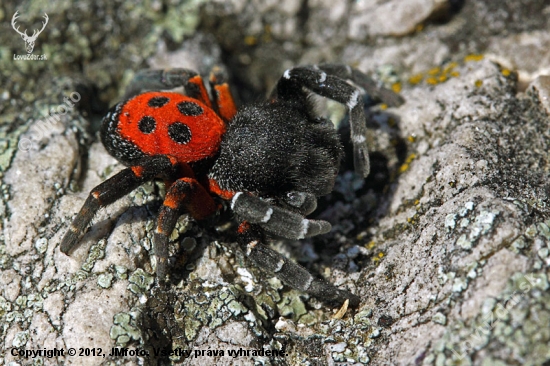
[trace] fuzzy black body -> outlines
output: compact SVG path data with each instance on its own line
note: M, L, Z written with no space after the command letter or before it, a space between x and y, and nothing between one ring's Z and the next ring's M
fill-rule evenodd
M228 124L228 129L223 137L219 155L209 174L224 190L249 192L261 197L276 197L292 191L305 192L318 196L326 195L332 190L339 167L343 151L338 135L330 121L311 117L310 106L299 106L288 103L275 101L246 106L242 108Z
M93 189L60 244L60 251L68 254L79 241L98 210L114 202L146 182L160 178L166 183L166 193L159 211L153 242L158 283L163 286L169 278L169 239L181 214L188 213L199 222L208 218L228 205L240 223L237 230L240 247L252 263L297 289L308 293L332 305L359 306L359 297L313 276L305 269L286 258L263 243L270 235L296 240L326 233L332 228L329 222L306 218L317 206L317 198L330 192L333 188L343 152L339 136L330 122L316 115L308 96L314 93L345 105L349 112L355 172L365 178L370 170L366 132L366 120L360 89L345 80L353 80L373 97L391 105L398 105L403 101L391 91L381 88L359 71L344 65L322 65L295 68L285 71L272 94L266 102L244 106L238 112L223 76L214 72L210 77L210 96L200 75L188 69L148 70L138 73L129 87L124 102L119 103L105 116L100 134L106 149L127 167ZM183 85L187 95L154 90L172 89ZM225 206L218 203L220 199L227 202Z

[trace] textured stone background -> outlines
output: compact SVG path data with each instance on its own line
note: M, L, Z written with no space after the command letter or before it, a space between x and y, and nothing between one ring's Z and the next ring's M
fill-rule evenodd
M550 238L548 200L550 79L539 75L550 74L549 0L372 0L335 2L326 0L234 1L181 0L129 2L123 1L26 1L0 4L0 227L0 364L176 364L355 365L550 365L550 287L548 283ZM174 235L177 281L168 292L156 288L150 262L152 229L163 186L149 183L98 214L90 231L70 258L59 252L59 241L91 188L122 168L97 141L97 129L102 113L119 99L135 70L148 67L189 67L206 73L214 64L227 68L240 104L265 96L286 68L325 61L349 63L403 94L407 102L398 109L373 109L369 126L375 171L364 183L344 168L333 193L323 200L316 215L334 223L332 233L303 242L275 242L275 247L316 274L363 297L361 308L334 319L334 311L249 267L224 230L203 229L183 216ZM28 360L12 356L11 349L101 347L105 353L117 345L152 352L157 347L205 350L202 357L74 357ZM45 11L50 21L36 43L34 54L47 56L47 61L13 61L13 54L25 54L24 43L9 24L16 9L21 13L20 28L37 28ZM77 91L82 99L55 123L39 122ZM227 350L285 349L285 357L230 357ZM325 111L339 121L345 112L330 102Z

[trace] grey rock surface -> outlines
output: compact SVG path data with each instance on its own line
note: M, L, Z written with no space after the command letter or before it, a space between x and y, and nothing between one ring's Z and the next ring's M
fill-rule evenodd
M548 200L550 102L548 2L541 0L507 1L330 1L178 0L170 2L79 1L77 5L26 2L16 9L12 4L0 4L0 177L0 365L106 364L317 365L544 365L550 363L550 285L550 220ZM334 224L331 234L299 242L273 242L275 248L326 279L363 297L361 306L341 314L267 276L246 262L222 224L217 231L204 229L183 215L172 237L176 279L168 291L156 287L151 245L155 218L164 189L162 183L147 183L97 215L88 233L70 258L59 251L59 242L91 189L123 167L108 154L97 138L98 123L107 106L116 103L136 70L146 67L189 67L206 74L214 64L228 69L238 101L251 102L266 94L287 67L324 61L349 63L402 94L406 101L400 108L371 110L369 123L374 173L364 182L353 175L345 162L334 192L321 201L318 216ZM19 9L23 28L37 27L45 11L50 21L37 40L34 53L48 56L44 61L14 60L13 54L26 54L22 39L10 26L11 17ZM64 356L23 358L12 350L54 349L65 349ZM104 356L66 356L70 348L101 350ZM329 102L324 111L339 123L345 112ZM127 347L136 354L109 356L112 347ZM162 347L192 352L154 356ZM257 350L285 351L270 358Z

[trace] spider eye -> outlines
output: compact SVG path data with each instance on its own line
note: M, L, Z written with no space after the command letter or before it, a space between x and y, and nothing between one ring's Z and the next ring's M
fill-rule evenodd
M153 117L149 116L143 116L138 123L138 127L141 132L145 134L148 134L153 133L156 127L156 121Z
M179 144L187 144L191 139L191 132L188 126L180 122L175 122L168 127L168 133L170 138L175 142Z

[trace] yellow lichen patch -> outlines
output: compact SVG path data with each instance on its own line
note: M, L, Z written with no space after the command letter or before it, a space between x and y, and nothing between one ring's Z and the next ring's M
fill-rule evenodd
M484 56L485 55L479 54L471 54L464 57L464 59L465 62L479 61L483 60Z
M421 32L424 28L424 24L418 24L415 28L415 32Z
M391 88L393 92L398 93L401 91L402 87L401 83L397 82L392 84Z
M375 241L371 241L365 245L365 249L366 248L370 250L372 250L375 246L376 245Z
M257 38L254 36L246 36L244 40L245 44L249 46L252 46L256 44L257 42Z
M379 106L381 110L386 110L388 107L388 105L384 103L381 103L383 104L379 104L381 105Z
M410 154L405 161L400 167L399 169L399 173L403 173L408 170L411 162L416 158L416 154L412 153L414 154Z
M270 25L266 25L265 27L264 25L264 33L262 36L262 41L266 43L268 43L272 41L271 32L271 27Z
M411 76L407 81L412 85L420 84L423 80L427 85L437 85L441 83L445 82L451 78L460 76L460 73L453 70L460 65L456 62L449 62L439 67L435 67L430 69L423 73L418 73ZM467 60L481 59L484 57L481 55L470 55Z
M503 76L507 77L510 76L511 72L509 69L503 69L501 72Z
M416 136L410 135L407 138L407 139L410 143L414 143L416 140Z
M433 77L430 77L426 79L426 83L431 85L435 85L438 84L437 78Z
M382 252L379 252L375 257L374 255L372 259L377 265L380 261L380 260L386 255Z
M407 222L412 225L414 225L418 223L419 216L416 212L412 217L407 218Z
M419 205L420 202L417 198L414 202L415 207L416 206Z
M429 70L428 70L427 74L430 75L436 75L440 73L441 72L441 68L439 67L435 67L433 68Z
M475 81L474 85L478 88L482 86L483 82L483 81L478 79L478 80Z
M443 73L448 73L454 68L458 66L458 63L456 62L451 62L445 66L443 70Z
M418 74L412 75L408 80L410 84L415 85L419 83L423 80L424 77L423 74L419 73Z

